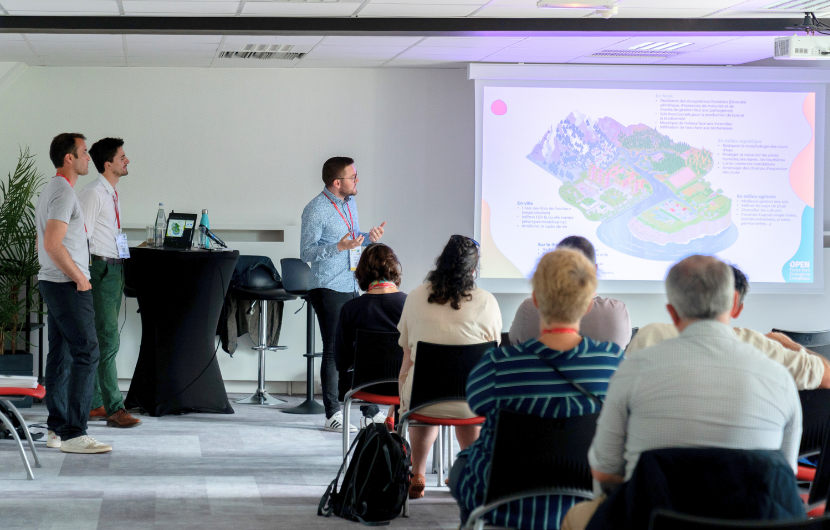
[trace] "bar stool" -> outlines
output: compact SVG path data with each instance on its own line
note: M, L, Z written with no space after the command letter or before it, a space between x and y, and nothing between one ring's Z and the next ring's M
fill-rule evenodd
M235 400L235 403L244 404L273 405L286 402L281 399L270 396L265 389L265 351L286 350L287 346L268 346L268 301L288 301L298 299L295 295L289 293L284 289L279 287L279 283L274 280L270 272L265 267L256 267L250 271L246 285L232 288L232 296L238 300L250 300L258 303L260 309L258 343L251 349L259 352L259 362L258 385L257 390L250 396L246 398Z
M282 280L284 289L289 293L298 297L304 301L307 311L306 352L303 356L307 358L307 385L306 400L298 406L286 409L280 409L284 412L295 414L322 414L326 411L323 406L314 400L314 357L322 357L322 353L315 353L314 341L315 333L315 314L312 306L308 299L308 277L310 273L310 268L308 264L297 258L281 258Z

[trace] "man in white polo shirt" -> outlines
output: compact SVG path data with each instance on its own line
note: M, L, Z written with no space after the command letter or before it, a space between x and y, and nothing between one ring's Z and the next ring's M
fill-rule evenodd
M126 237L122 230L122 211L117 188L120 178L128 174L127 166L129 161L124 152L122 138L103 138L91 146L89 153L100 175L86 186L78 197L86 220L91 258L90 271L95 318L95 324L100 353L100 358L95 378L89 420L106 419L108 426L125 428L137 426L142 421L131 416L124 408L123 398L118 385L116 358L120 345L118 318L124 292L124 261L130 257Z
M112 451L112 447L98 442L87 434L87 421L99 351L94 324L94 313L89 274L89 254L83 213L73 188L79 176L88 174L89 158L84 136L78 133L63 133L54 138L50 147L50 158L56 168L56 174L44 187L38 199L35 211L40 269L38 276L38 288L47 308L48 352L45 376L48 435L46 446L60 448L62 452L79 453L100 453Z

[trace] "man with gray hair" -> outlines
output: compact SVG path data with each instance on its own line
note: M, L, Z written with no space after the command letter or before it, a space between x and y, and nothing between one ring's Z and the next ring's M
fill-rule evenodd
M728 325L732 309L738 302L731 267L713 257L694 255L674 265L666 277L667 309L680 335L643 350L621 364L611 381L589 454L593 477L603 485L619 485L630 478L642 453L652 449L694 447L780 450L795 472L801 433L801 411L799 398L793 378L786 369L750 345L740 341ZM603 498L577 505L569 511L562 523L562 530L583 529Z

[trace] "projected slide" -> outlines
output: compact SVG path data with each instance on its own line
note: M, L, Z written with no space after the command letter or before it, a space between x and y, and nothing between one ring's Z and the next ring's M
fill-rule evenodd
M670 264L694 253L715 254L740 266L754 282L813 282L815 93L550 88L485 86L484 90L481 199L482 278L530 278L540 257L565 236L577 234L588 238L597 247L600 278L619 280L662 280Z

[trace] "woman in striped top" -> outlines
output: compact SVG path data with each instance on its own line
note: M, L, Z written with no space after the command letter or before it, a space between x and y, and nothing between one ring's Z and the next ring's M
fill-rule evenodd
M552 362L559 370L593 394L601 397L605 395L610 378L623 358L623 351L618 345L608 342L600 343L579 334L579 321L588 311L597 283L594 266L580 253L568 248L547 253L540 261L532 280L534 305L538 306L542 322L540 339L531 339L518 345L494 349L487 353L469 375L467 387L467 399L473 413L487 417L477 441L460 454L450 476L450 488L461 509L461 517L464 522L472 510L483 504L498 411L502 408L547 418L562 418L598 412L598 406L557 373L547 362ZM506 504L486 516L488 524L530 530L560 528L560 522L569 508L581 499L569 496L540 496Z

